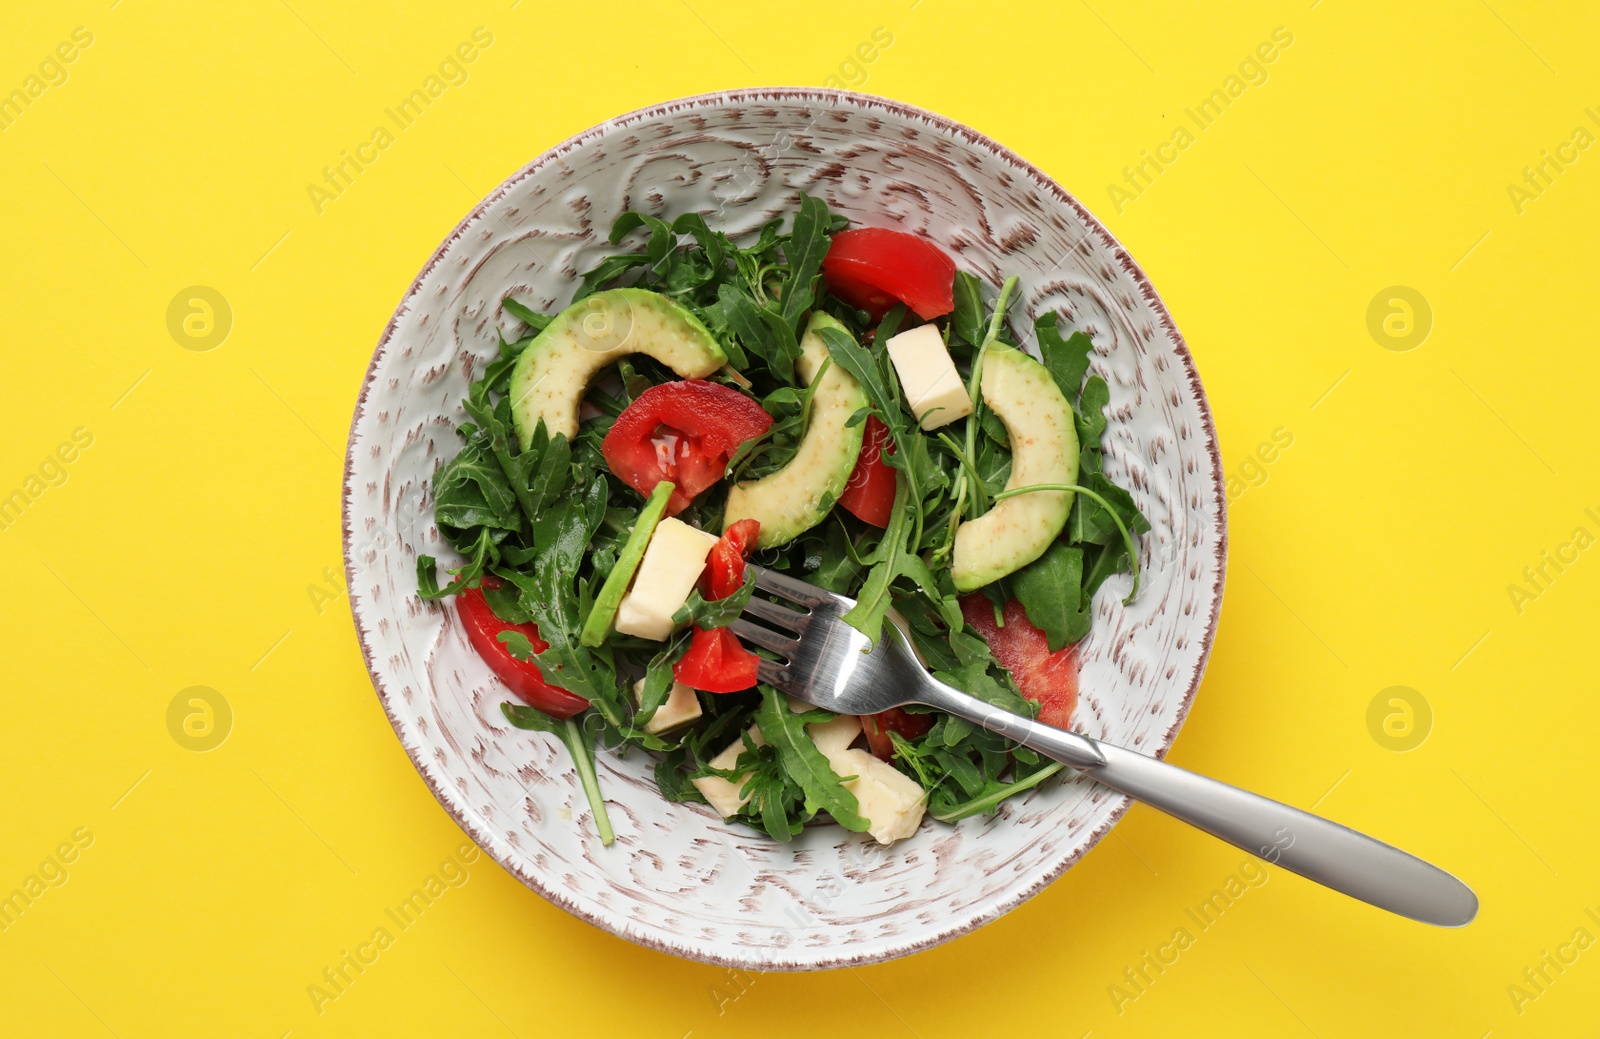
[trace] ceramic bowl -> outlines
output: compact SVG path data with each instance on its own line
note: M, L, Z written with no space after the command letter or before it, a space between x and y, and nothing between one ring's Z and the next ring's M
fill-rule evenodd
M468 384L496 348L496 329L514 327L499 303L509 293L536 308L554 311L571 299L576 276L605 254L611 221L629 208L664 215L694 210L734 235L792 211L799 191L817 194L855 222L923 233L992 286L1011 273L1022 276L1015 328L1047 309L1094 338L1092 369L1111 384L1105 469L1135 497L1154 529L1141 540L1145 585L1129 607L1125 575L1100 588L1082 661L1078 730L1151 755L1167 752L1190 706L1214 635L1225 571L1224 489L1213 423L1190 353L1148 279L1099 222L1046 175L1001 145L945 118L890 100L816 89L757 89L686 98L621 116L558 145L512 176L466 216L422 268L379 341L353 417L343 495L344 538L352 611L380 703L423 779L450 815L496 862L553 903L616 935L678 956L749 969L817 969L885 961L960 936L1018 906L1076 863L1127 809L1127 798L1075 776L1007 803L995 815L949 826L926 819L917 835L885 849L834 826L814 826L788 845L719 819L706 805L666 803L652 784L649 754L600 755L599 771L618 839L602 848L566 752L553 737L510 728L499 711L508 694L470 648L452 607L416 596L415 557L455 558L431 521L430 476L459 446L454 431Z

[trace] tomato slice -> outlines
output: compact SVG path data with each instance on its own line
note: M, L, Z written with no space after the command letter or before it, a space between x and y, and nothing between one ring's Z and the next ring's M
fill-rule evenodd
M665 509L668 516L678 514L698 495L723 477L730 458L739 445L768 431L773 419L758 403L733 388L701 380L678 380L649 388L630 404L616 420L602 443L602 452L613 473L646 497L660 480L670 480L676 485Z
M832 236L830 247L822 263L823 273L833 294L846 302L881 317L898 299L926 321L953 311L953 282L956 264L941 248L917 234L885 228L868 227L842 231Z
M743 646L735 635L726 627L707 630L695 627L688 650L674 666L674 676L677 681L696 689L714 693L731 693L751 688L757 681L758 657Z
M967 624L983 638L998 662L1010 672L1022 695L1040 706L1038 721L1062 729L1068 729L1077 700L1078 659L1075 645L1069 645L1054 653L1049 652L1047 634L1030 622L1021 603L1013 598L1003 608L1004 627L996 626L993 603L981 593L972 593L960 598L962 612Z
M745 558L759 535L760 521L752 518L738 520L728 528L711 550L699 583L702 596L708 601L715 601L733 594L742 587L745 573Z
M536 624L510 624L497 617L486 600L481 588L470 588L457 595L458 612L471 644L499 679L527 704L557 719L567 719L590 707L588 700L547 683L535 662L516 659L497 637L503 631L518 631L528 638L536 654L545 652L550 646L541 638ZM482 583L492 590L502 586L498 579L486 576Z
M714 693L730 693L748 689L756 684L759 658L742 644L728 628L705 629L695 626L688 649L674 666L674 679L692 688ZM733 594L744 585L745 557L755 544L760 532L760 521L748 517L731 524L712 548L700 581L701 594L708 601L715 601Z
M867 523L884 529L888 526L896 488L895 470L883 460L883 455L893 451L888 427L874 415L868 415L862 448L855 467L837 503Z
M893 744L889 733L894 732L909 740L920 738L931 729L934 719L930 714L911 714L898 706L876 714L862 717L862 728L872 753L881 760L888 761L893 758Z

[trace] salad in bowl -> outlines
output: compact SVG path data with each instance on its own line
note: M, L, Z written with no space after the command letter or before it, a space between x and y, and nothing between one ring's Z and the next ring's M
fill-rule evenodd
M615 250L577 278L571 303L549 314L506 296L498 354L469 385L458 450L432 477L434 520L460 560L442 574L433 556L418 556L418 594L452 601L473 648L510 692L501 709L513 726L557 734L571 755L603 844L614 836L595 766L596 750L650 755L660 797L706 804L719 815L788 842L808 824L824 820L887 844L914 835L926 819L951 824L1049 781L1063 766L986 729L927 707L898 708L861 718L808 708L757 681L758 654L727 627L757 592L746 559L856 600L845 620L875 641L890 610L897 612L925 664L953 687L1054 726L1070 728L1077 700L1077 644L1091 631L1093 594L1111 575L1132 572L1130 598L1138 593L1136 536L1151 529L1130 494L1102 471L1108 383L1088 370L1092 341L1047 310L1020 336L1007 319L1019 279L988 285L927 238L904 230L854 224L803 192L796 208L734 238L691 211L669 219L629 210L610 229Z
M355 406L342 492L343 538L355 634L381 708L429 793L494 862L551 903L615 935L671 954L747 969L812 969L878 962L951 940L1022 904L1073 865L1122 817L1127 797L943 716L911 709L863 719L802 710L748 682L749 652L726 623L745 606L763 609L747 577L763 568L850 596L862 632L908 627L926 665L949 683L1095 739L1159 757L1171 747L1195 696L1217 624L1226 555L1225 496L1218 445L1194 361L1146 274L1086 209L1029 162L966 126L893 100L810 88L760 88L674 100L612 118L538 155L472 208L425 261L380 338Z

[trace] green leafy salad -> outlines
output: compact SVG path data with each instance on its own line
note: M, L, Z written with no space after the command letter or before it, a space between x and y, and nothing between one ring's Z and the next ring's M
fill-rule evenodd
M618 250L582 276L566 309L545 315L508 296L498 356L480 369L463 404L462 449L433 475L436 526L459 557L443 582L434 558L418 557L419 595L451 599L471 645L517 699L501 706L513 726L555 734L569 749L604 844L614 837L595 769L595 751L653 754L655 783L670 802L697 802L785 842L819 816L887 843L913 834L927 816L946 823L984 812L1056 775L1062 765L951 715L911 706L865 717L837 716L790 701L755 677L759 654L726 628L756 592L747 560L857 600L845 620L876 641L891 608L906 621L918 652L942 682L1048 724L1069 728L1077 697L1077 644L1090 632L1093 594L1111 576L1131 572L1129 598L1138 591L1137 535L1150 529L1128 492L1106 478L1101 460L1108 384L1089 370L1092 342L1044 312L1023 337L1008 322L1019 280L988 287L921 235L849 223L803 193L794 212L734 240L691 212L669 221L632 211L617 219L609 239Z

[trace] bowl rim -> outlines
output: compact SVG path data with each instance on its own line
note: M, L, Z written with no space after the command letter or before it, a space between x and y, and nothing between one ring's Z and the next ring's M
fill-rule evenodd
M424 783L452 820L502 868L553 905L614 936L677 957L731 968L791 971L835 969L880 963L927 950L967 934L1013 910L1043 891L1094 848L1124 816L1133 799L1113 791L1119 802L1078 848L1029 887L996 900L946 930L912 939L891 939L869 951L851 953L846 946L821 957L790 956L751 958L675 943L632 929L626 916L612 917L579 906L513 861L513 848L497 834L484 832L468 821L471 815L405 736L393 699L375 664L358 603L351 508L357 436L382 358L423 284L453 244L516 184L589 141L646 119L732 103L809 102L825 106L849 106L867 113L878 110L925 122L993 156L1072 209L1133 280L1174 345L1200 414L1203 445L1210 457L1215 494L1216 580L1193 678L1152 755L1164 760L1192 708L1216 638L1225 584L1228 542L1225 475L1213 416L1191 352L1153 284L1125 248L1093 214L1055 180L1013 150L959 122L909 103L854 91L802 86L737 88L685 96L634 109L594 125L553 146L511 174L479 202L455 226L432 253L402 297L378 341L366 371L351 422L341 485L341 535L350 610L366 668L389 723Z

